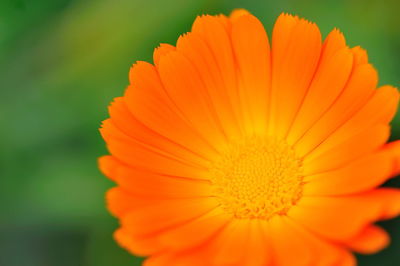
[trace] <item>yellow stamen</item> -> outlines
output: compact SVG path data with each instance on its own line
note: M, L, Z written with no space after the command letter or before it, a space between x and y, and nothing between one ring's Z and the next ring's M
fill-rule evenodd
M275 215L284 215L299 200L302 194L303 179L302 172L302 162L296 155L292 148L283 141L268 137L268 138L253 137L231 145L223 154L220 159L215 162L211 168L211 179L214 186L214 192L216 197L220 200L222 208L231 213L237 218L248 219L258 218L259 219L268 219Z

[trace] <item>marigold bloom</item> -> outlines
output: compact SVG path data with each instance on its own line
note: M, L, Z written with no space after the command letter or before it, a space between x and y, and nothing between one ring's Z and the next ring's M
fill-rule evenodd
M107 193L108 208L121 221L121 226L115 233L115 241L135 255L148 256L145 266L172 265L289 265L356 265L352 252L373 253L385 247L389 241L387 233L373 222L397 216L400 212L400 190L392 188L376 188L400 171L400 142L385 144L390 134L389 123L396 112L399 94L394 87L384 86L377 89L377 73L368 61L366 52L359 47L349 49L342 34L335 28L322 43L320 31L316 25L294 16L283 14L277 19L270 42L261 22L245 10L237 10L230 16L201 16L196 19L191 32L180 37L175 47L164 43L154 51L154 65L138 61L129 73L130 84L123 97L116 98L110 107L110 118L104 121L101 131L111 155L100 158L100 170L119 185Z

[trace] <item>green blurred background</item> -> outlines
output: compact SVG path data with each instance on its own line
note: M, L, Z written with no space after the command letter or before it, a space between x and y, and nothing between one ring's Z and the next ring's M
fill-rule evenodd
M232 9L240 7L246 8L261 19L270 33L275 18L283 11L300 15L317 23L325 37L332 28L337 27L344 32L350 45L361 45L369 51L370 60L379 70L381 84L400 85L400 38L399 1L321 1L313 0L291 1L273 1L172 0L167 1L135 0L0 0L0 209L0 266L110 266L139 265L141 260L133 257L115 244L111 236L118 223L104 208L104 192L113 185L99 173L95 159L107 152L97 130L101 121L107 117L107 106L113 97L120 96L128 83L127 76L130 66L137 60L151 60L153 48L161 42L174 43L179 35L189 30L196 15L207 13L229 13ZM360 256L360 265L400 265L400 219L382 223L390 232L393 238L392 246L380 253L372 256ZM400 137L399 116L394 121L393 140ZM390 185L400 186L399 181L393 180Z

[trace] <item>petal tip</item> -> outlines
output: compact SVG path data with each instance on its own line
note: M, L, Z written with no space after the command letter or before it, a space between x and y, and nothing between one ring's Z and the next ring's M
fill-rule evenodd
M155 49L153 53L153 61L155 65L158 65L160 58L164 56L172 51L175 51L175 47L172 45L166 43L162 43L156 48Z
M354 56L355 64L358 65L363 64L367 64L368 62L368 56L367 51L360 46L356 46L352 48L352 51Z
M250 15L251 13L245 9L239 8L238 9L234 9L231 13L229 17L234 20L242 16L246 15Z

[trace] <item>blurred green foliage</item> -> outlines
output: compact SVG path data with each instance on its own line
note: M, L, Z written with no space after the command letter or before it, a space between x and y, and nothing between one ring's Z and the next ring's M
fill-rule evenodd
M400 85L400 26L398 1L343 1L328 1L306 0L293 1L199 0L195 1L175 0L164 1L146 0L80 0L0 0L0 176L0 265L11 266L78 266L139 265L140 261L117 246L112 239L112 232L117 226L117 221L106 212L104 205L104 192L113 185L98 172L96 159L107 152L97 130L101 121L107 117L107 107L112 98L121 95L127 84L127 74L130 67L136 60L151 60L153 49L161 42L174 43L179 35L189 30L196 15L207 13L228 13L234 8L246 8L261 19L269 32L277 16L282 12L297 14L317 23L325 36L332 28L337 27L342 30L351 46L360 45L368 50L370 59L379 71L381 84ZM400 265L400 219L382 223L394 238L391 247L377 255L360 257L360 265ZM393 122L394 130L392 138L398 139L400 134L399 117ZM392 181L392 185L399 186L399 181Z

